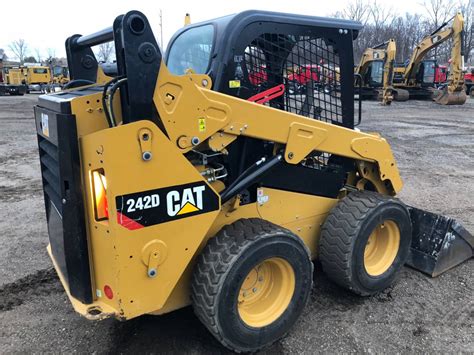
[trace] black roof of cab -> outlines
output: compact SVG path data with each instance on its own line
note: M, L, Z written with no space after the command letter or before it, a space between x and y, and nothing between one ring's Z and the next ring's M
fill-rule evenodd
M174 44L179 37L188 31L207 25L212 25L214 30L212 49L209 55L209 64L205 73L211 77L213 83L212 89L219 92L244 98L254 92L244 82L243 89L236 91L231 88L230 84L239 74L238 68L246 49L253 39L266 33L277 33L292 36L303 36L323 38L334 45L334 50L339 60L338 64L340 76L343 124L347 127L353 127L353 57L352 42L357 36L363 25L359 22L339 19L263 11L255 10L250 10L186 26L178 30L171 39L165 54L165 64L169 64L170 54ZM319 58L328 61L333 60L336 66L334 55L327 51L324 58ZM269 48L274 48L278 51L280 44ZM276 53L275 58L283 55ZM247 89L247 93L242 92Z
M356 21L332 18L284 13L258 10L248 10L242 12L221 17L185 26L177 31L172 37L168 45L166 52L166 59L167 61L169 51L175 39L184 32L190 29L208 24L213 24L216 30L215 37L218 41L233 42L229 39L234 36L238 36L243 28L249 24L255 22L272 22L308 26L345 29L352 30L353 36L353 40L357 38L358 33L363 27L362 23ZM219 42L219 46L216 42L216 47L222 48Z

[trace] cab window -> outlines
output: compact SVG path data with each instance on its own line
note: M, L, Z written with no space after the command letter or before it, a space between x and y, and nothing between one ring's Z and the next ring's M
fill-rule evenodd
M170 48L167 65L169 70L176 75L181 75L186 73L186 70L190 69L198 74L204 74L207 72L211 57L214 33L214 29L212 25L204 25L187 30L177 37Z

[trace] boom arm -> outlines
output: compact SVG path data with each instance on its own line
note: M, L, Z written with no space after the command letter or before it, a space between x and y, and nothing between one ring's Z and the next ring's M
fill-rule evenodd
M461 57L461 42L464 20L461 13L457 13L454 17L453 23L451 27L444 27L448 24L445 23L433 33L423 38L423 40L418 44L413 52L409 62L404 71L404 81L406 85L412 84L411 82L415 80L417 69L424 58L429 51L445 42L450 38L453 38L455 43L459 41L459 47L453 46L452 55L452 61L455 58Z

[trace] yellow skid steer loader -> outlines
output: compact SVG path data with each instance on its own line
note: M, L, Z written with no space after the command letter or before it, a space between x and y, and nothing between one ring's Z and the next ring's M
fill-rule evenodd
M63 92L41 96L35 110L51 258L75 310L91 320L112 316L124 321L145 314L163 314L192 304L198 318L223 345L237 352L259 350L285 335L301 314L312 288L313 259L319 258L323 269L334 282L361 295L372 295L391 285L405 262L431 275L440 273L472 256L473 237L454 220L409 207L394 197L403 186L389 143L377 133L365 133L354 129L354 73L352 43L361 27L358 22L260 11L248 11L197 24L188 24L174 35L164 58L145 15L134 10L116 18L113 27L87 36L75 35L65 41L71 81ZM308 79L305 95L288 90L288 76L299 64L319 68L318 75ZM90 47L114 40L117 66L100 67Z

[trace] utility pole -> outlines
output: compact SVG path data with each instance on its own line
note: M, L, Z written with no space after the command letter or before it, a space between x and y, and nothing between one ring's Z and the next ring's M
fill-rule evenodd
M160 30L161 40L160 44L162 48L164 48L163 39L163 22L162 9L160 9Z

